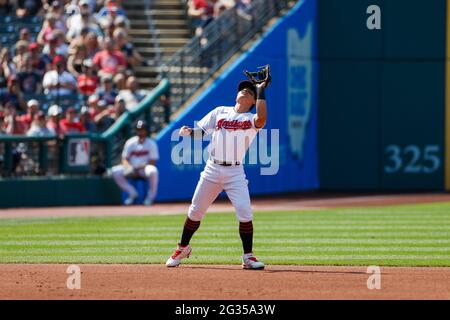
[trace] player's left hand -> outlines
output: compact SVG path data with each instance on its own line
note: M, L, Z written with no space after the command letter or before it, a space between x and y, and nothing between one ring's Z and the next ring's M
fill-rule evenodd
M254 72L244 71L244 73L255 86L256 88L260 88L264 89L268 87L271 83L270 65L264 65L266 66L259 67L257 72ZM265 86L260 86L262 84Z

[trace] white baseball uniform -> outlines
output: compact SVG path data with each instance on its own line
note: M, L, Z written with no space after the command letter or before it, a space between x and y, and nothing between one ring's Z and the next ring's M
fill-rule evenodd
M211 142L208 147L209 156L210 156L202 173L194 194L188 215L191 220L196 221L201 221L205 214L208 208L217 197L222 190L225 190L236 211L236 216L240 222L248 222L253 220L253 212L251 206L247 180L245 174L242 163L246 153L250 145L257 134L259 129L254 126L254 114L249 112L245 113L237 113L233 107L227 107L221 106L211 111L202 119L196 124L207 134L212 134ZM226 163L231 165L225 166L217 163Z
M153 200L156 196L158 185L158 170L154 165L148 164L152 160L158 161L159 157L159 152L158 147L155 141L147 136L143 143L139 143L139 138L135 136L126 141L122 154L122 159L126 159L133 168L138 168L137 172L141 177L149 179L149 189L147 197ZM126 172L126 168L122 165L117 165L112 168L112 176L120 188L133 197L137 197L137 192L133 186L128 182L125 176Z

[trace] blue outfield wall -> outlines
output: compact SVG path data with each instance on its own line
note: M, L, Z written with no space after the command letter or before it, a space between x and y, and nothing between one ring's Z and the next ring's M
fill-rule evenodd
M157 140L160 151L160 160L158 164L160 172L160 181L157 201L191 199L205 162L194 164L174 164L171 156L175 147L179 147L182 140L175 132L183 125L192 126L211 110L220 105L234 106L238 81L245 79L243 69L254 71L259 66L270 64L273 82L267 91L268 119L265 129L279 129L279 167L276 175L261 175L261 168L270 167L269 171L276 172L276 160L268 164L264 157L259 159L266 164L246 164L245 169L251 195L256 195L298 191L314 190L319 188L317 145L318 72L317 53L317 37L316 0L305 0L299 2L288 14L278 20L276 24L267 31L255 45L237 60L174 121L158 135ZM260 147L265 138L260 132L250 150L264 151ZM276 147L270 147L272 143L276 143L276 136L269 131L267 135L269 148L268 155L272 152L276 153ZM189 137L183 143L194 143Z

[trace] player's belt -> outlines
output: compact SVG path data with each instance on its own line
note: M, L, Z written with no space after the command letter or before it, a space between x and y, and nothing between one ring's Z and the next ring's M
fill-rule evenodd
M240 162L226 162L214 159L211 160L216 164L224 166L231 166L240 165Z

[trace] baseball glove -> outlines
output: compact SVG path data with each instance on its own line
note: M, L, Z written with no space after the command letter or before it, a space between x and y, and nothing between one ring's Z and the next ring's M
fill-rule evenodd
M271 81L270 66L268 65L264 65L266 66L258 67L258 71L254 72L252 72L245 70L244 73L248 78L255 86L262 83L266 82L266 88L270 85Z

